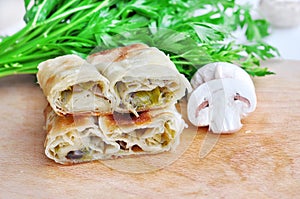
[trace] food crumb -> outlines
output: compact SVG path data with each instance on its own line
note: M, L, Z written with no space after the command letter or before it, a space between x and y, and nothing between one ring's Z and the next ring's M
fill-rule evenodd
M246 130L245 133L247 134L253 132L250 130Z

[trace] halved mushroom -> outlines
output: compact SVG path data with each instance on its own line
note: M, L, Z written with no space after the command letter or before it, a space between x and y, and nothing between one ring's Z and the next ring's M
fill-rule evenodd
M188 114L188 118L193 125L198 126L208 126L211 131L215 133L230 133L239 130L242 126L241 122L241 118L245 117L249 113L254 111L256 106L256 99L255 90L246 82L242 80L229 78L222 79L218 79L212 80L202 84L193 91L189 98L187 109Z

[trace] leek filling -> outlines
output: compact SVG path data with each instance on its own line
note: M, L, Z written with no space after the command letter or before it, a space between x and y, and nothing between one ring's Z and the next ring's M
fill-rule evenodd
M145 142L150 146L154 145L158 145L158 144L164 147L168 145L172 139L174 139L176 131L172 129L171 129L170 125L170 121L167 121L164 125L164 132L160 134L156 134L152 137L146 139Z
M131 104L135 109L140 110L149 109L155 107L160 106L169 102L170 101L172 97L172 93L165 87L156 87L156 88L150 91L139 91L131 93L130 98L130 100L129 100Z
M117 136L109 136L111 140L112 139L116 140L116 143L121 147L119 148L123 151L145 151L149 150L149 147L153 149L159 147L159 148L163 147L167 147L174 139L176 134L175 130L171 128L171 121L166 121L163 125L163 127L155 128L147 128L137 129L131 132L127 133L122 133ZM140 150L136 149L140 148ZM132 149L135 148L135 150Z
M108 101L105 97L102 92L102 85L100 84L95 84L95 82L90 81L88 82L76 84L61 92L60 98L58 101L58 105L60 105L61 109L66 110L82 112L81 111L93 110L97 110L104 106L103 101L98 99L105 99Z

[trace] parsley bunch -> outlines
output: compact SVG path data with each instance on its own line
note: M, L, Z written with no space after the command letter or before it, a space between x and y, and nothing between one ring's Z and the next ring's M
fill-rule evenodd
M197 69L207 63L218 61L232 62L238 64L250 74L254 76L261 76L273 73L267 69L259 66L260 61L277 56L278 52L275 48L263 42L262 38L268 35L268 22L263 19L253 19L250 13L251 6L247 5L243 6L236 4L234 0L117 0L24 0L26 9L25 20L26 26L18 32L11 36L1 37L0 46L0 77L16 74L35 74L39 63L48 59L67 54L76 54L84 58L92 52L139 42L154 46L168 54L180 72L190 79ZM245 29L245 35L248 40L248 44L237 44L230 33L240 28Z

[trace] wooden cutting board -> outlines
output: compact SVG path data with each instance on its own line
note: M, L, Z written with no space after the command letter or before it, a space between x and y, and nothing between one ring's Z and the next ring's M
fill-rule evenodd
M258 103L256 111L243 120L244 126L240 131L234 134L218 136L206 133L207 128L196 128L190 125L184 130L179 148L173 153L166 153L154 156L147 156L110 161L98 161L90 163L68 166L59 165L45 157L43 145L45 137L43 111L46 101L39 87L35 83L35 77L30 75L12 76L0 79L0 128L0 198L125 198L268 198L300 198L300 62L273 60L263 64L278 74L270 76L254 78L255 85L257 90ZM185 117L185 106L183 102L179 107ZM200 158L199 154L206 150L209 154ZM218 142L213 145L214 139Z

